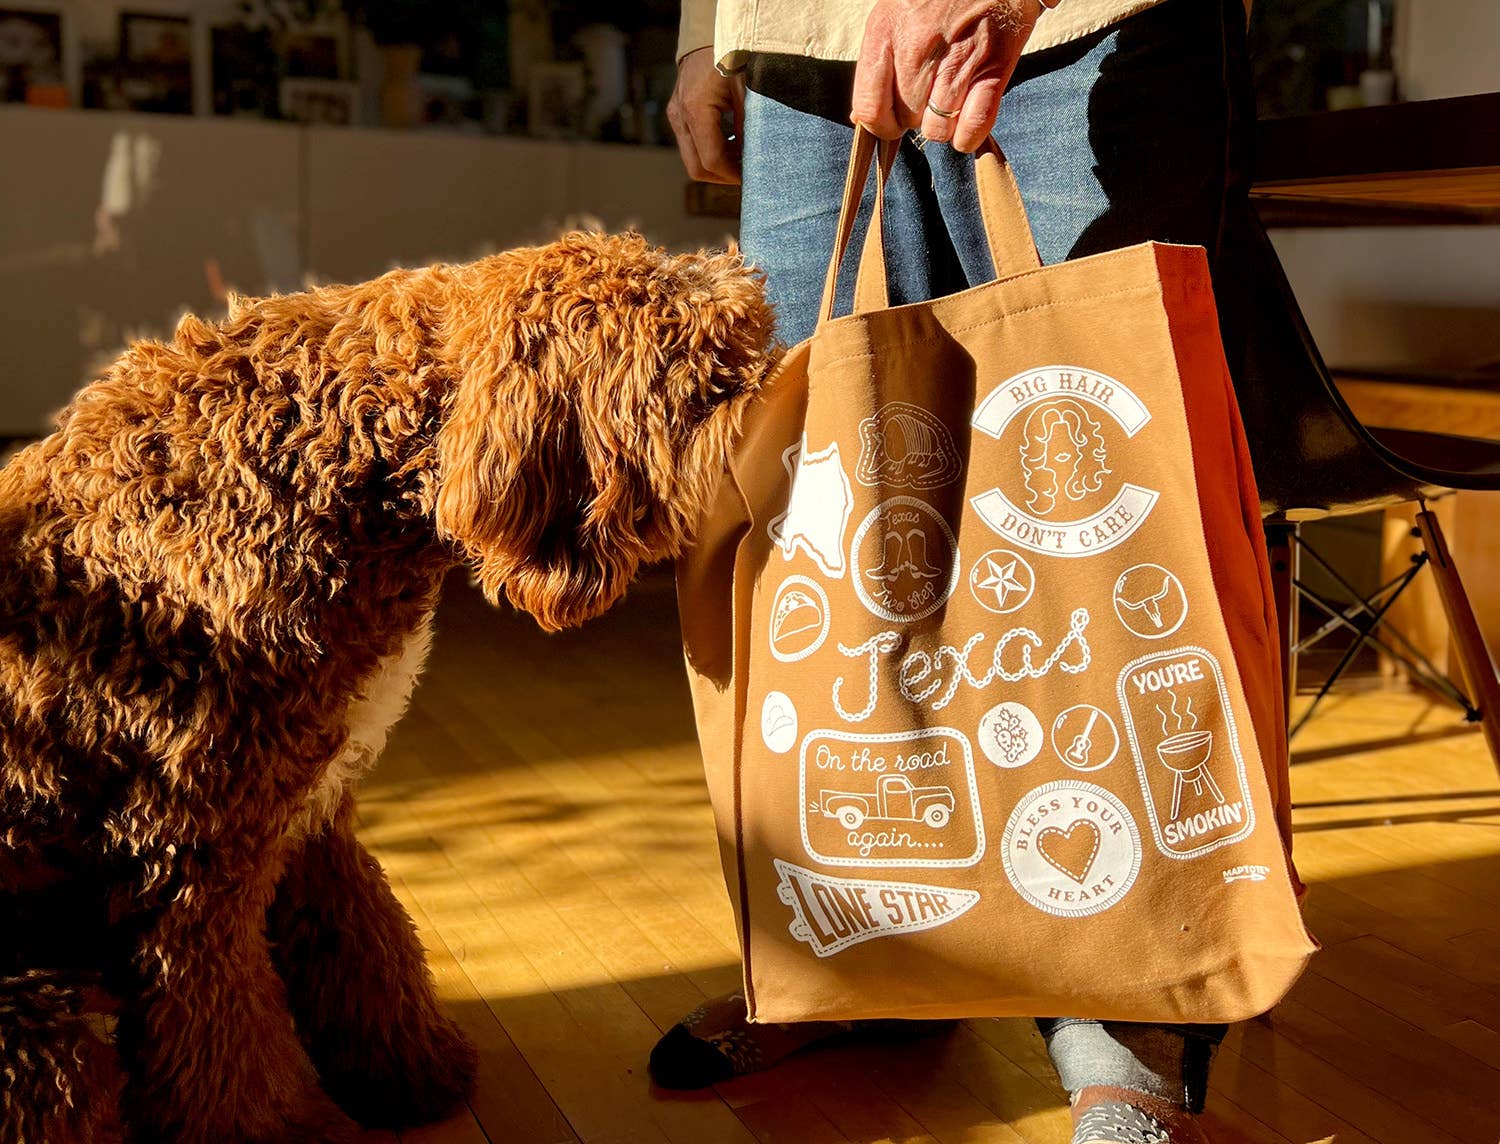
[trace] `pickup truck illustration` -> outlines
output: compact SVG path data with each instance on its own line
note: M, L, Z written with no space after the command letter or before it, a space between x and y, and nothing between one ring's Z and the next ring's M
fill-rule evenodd
M932 828L940 828L948 824L955 806L955 798L951 790L944 786L915 787L904 774L887 774L878 777L875 792L864 793L824 790L820 792L820 808L823 815L835 819L847 829L856 829L867 820L905 821L920 822Z

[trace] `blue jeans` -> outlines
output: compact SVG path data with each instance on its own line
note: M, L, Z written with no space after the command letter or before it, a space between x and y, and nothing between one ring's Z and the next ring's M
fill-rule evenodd
M1089 37L1024 57L1004 98L994 134L1014 167L1042 260L1049 264L1151 239L1204 245L1217 269L1238 244L1247 211L1248 150L1253 138L1253 105L1246 58L1243 9L1237 0L1169 0ZM744 121L744 178L740 241L748 256L765 270L784 341L791 345L812 334L840 203L851 142L847 93L852 85L852 65L776 57L759 85L753 61ZM887 198L887 266L892 305L924 300L988 281L994 276L975 201L971 160L943 144L921 148L909 135L902 145ZM841 274L840 313L849 310L856 258L849 257ZM856 252L874 197L871 177L851 251Z
M1241 0L1168 0L1085 39L1024 57L1006 94L994 133L1015 171L1042 260L1051 263L1150 240L1202 245L1210 252L1230 372L1237 372L1242 349L1235 321L1238 293L1235 266L1248 223L1247 176L1253 117ZM764 270L783 340L792 345L813 333L840 205L852 134L847 118L853 66L776 56L752 61L745 109L741 243L748 257ZM910 135L903 141L886 196L886 265L891 304L925 300L989 281L994 275L973 189L972 161L944 145L919 146ZM1145 1083L1137 1068L1181 1070L1168 1097L1201 1108L1212 1049L1224 1035L1224 1026L1142 1026L1051 1018L1038 1020L1066 1085ZM874 200L872 175L839 286L837 313L850 309L860 241Z

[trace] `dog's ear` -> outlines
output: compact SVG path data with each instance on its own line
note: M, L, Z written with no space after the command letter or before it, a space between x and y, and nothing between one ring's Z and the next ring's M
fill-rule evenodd
M435 510L439 534L461 545L491 600L503 594L550 630L581 623L616 603L642 563L675 557L689 538L723 467L741 412L764 371L772 321L760 284L734 254L672 256L636 236L574 234L546 247L517 251L475 265L472 292L444 327L455 379L438 436L439 481Z
M650 496L642 475L633 476L619 458L611 465L584 436L578 393L548 382L564 376L545 361L511 363L498 378L470 372L459 384L438 439L441 478L435 508L438 533L462 546L487 597L494 603L503 592L513 605L531 614L545 630L556 630L581 623L610 608L623 594L649 550L640 533ZM543 358L553 356L549 347L538 348Z

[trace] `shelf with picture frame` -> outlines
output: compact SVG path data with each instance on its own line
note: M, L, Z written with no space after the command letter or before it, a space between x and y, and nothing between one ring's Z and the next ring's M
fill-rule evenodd
M81 92L80 65L75 18L67 4L46 0L0 0L0 76L0 104L17 103L46 108L79 106Z
M118 73L126 101L131 110L185 115L194 113L193 66L194 42L192 17L185 13L125 10L119 14Z
M671 146L664 109L675 77L675 3L646 0L624 6L597 0L513 0L507 5L434 6L422 0L114 0L0 0L0 9L52 13L43 43L62 39L66 96L54 87L45 97L57 106L302 121L466 133ZM74 26L81 30L82 52L71 48Z

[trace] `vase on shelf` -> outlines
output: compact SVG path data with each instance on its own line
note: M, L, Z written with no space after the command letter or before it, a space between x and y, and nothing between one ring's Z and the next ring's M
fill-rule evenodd
M384 126L395 128L410 128L420 125L423 119L423 99L418 77L423 49L417 44L387 44L380 47L383 74L380 92L381 121Z

